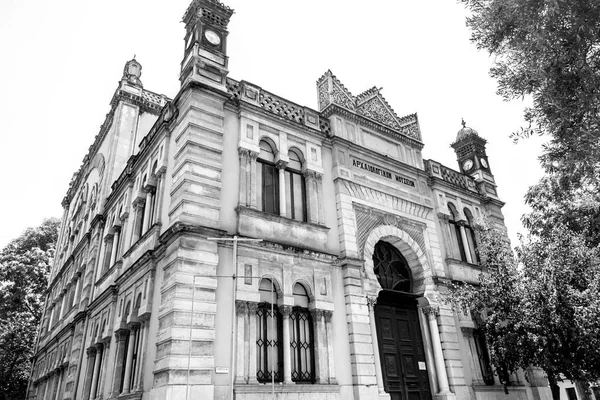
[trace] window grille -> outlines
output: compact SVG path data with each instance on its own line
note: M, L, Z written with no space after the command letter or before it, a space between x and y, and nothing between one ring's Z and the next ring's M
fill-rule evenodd
M291 373L292 381L299 383L313 383L315 379L314 354L313 321L308 309L300 307L294 307L290 315L291 335L291 340L290 344L291 350Z
M273 307L271 311L271 304L262 302L258 305L257 312L257 317L258 337L256 342L257 346L257 380L260 382L270 382L273 380L276 382L281 382L283 377L282 364L283 357L281 344L282 330L282 317L277 307Z
M376 244L373 256L374 267L374 271L383 289L393 290L405 292L412 292L412 283L411 274L405 259L398 250L387 242L380 241Z

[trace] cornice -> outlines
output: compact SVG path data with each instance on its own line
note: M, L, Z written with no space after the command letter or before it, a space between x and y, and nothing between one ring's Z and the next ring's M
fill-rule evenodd
M105 301L113 295L117 293L118 285L110 285L97 297L88 305L86 311L89 316L92 317L95 310L98 307Z
M144 89L142 89L142 96L124 91L119 84L110 102L111 108L107 114L98 134L96 136L92 145L89 147L88 152L83 159L82 164L71 180L65 197L62 202L64 208L66 208L80 185L82 180L88 169L90 162L97 153L104 139L111 128L117 107L121 100L125 100L139 107L143 111L158 115L164 107L164 106L154 102L150 99L158 99L168 104L169 98Z

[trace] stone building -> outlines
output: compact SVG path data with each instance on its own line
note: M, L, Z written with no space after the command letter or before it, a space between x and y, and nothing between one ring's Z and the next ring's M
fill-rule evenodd
M145 89L140 78L142 67L135 59L127 62L107 117L70 185L63 203L64 213L29 385L29 399L240 399L328 399L503 399L505 394L490 369L484 341L478 333L476 322L440 303L439 294L450 280L477 282L479 272L475 226L485 218L503 230L502 202L498 197L484 138L463 124L453 144L460 171L421 158L423 143L417 115L398 117L376 87L354 96L329 70L317 80L318 111L294 103L249 82L228 78L227 27L233 10L215 0L194 0L184 14L185 32L180 90L173 100ZM545 399L547 388L535 370L512 377L512 395L520 399Z

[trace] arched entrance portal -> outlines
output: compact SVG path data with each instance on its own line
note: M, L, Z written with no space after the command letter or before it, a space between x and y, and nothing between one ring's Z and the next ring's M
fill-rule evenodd
M391 400L430 400L431 396L421 332L419 322L416 296L412 294L413 284L411 273L406 260L396 248L387 242L379 241L375 246L373 253L373 261L374 271L382 288L379 294L375 308L375 317L377 336L385 391L390 394Z

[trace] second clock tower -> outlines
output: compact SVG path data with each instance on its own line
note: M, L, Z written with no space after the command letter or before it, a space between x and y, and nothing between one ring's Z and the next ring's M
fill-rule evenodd
M183 18L186 28L184 56L181 66L180 80L182 87L191 82L195 81L225 91L225 80L228 73L227 40L228 33L227 28L230 18L234 11L217 0L194 0L188 8Z

